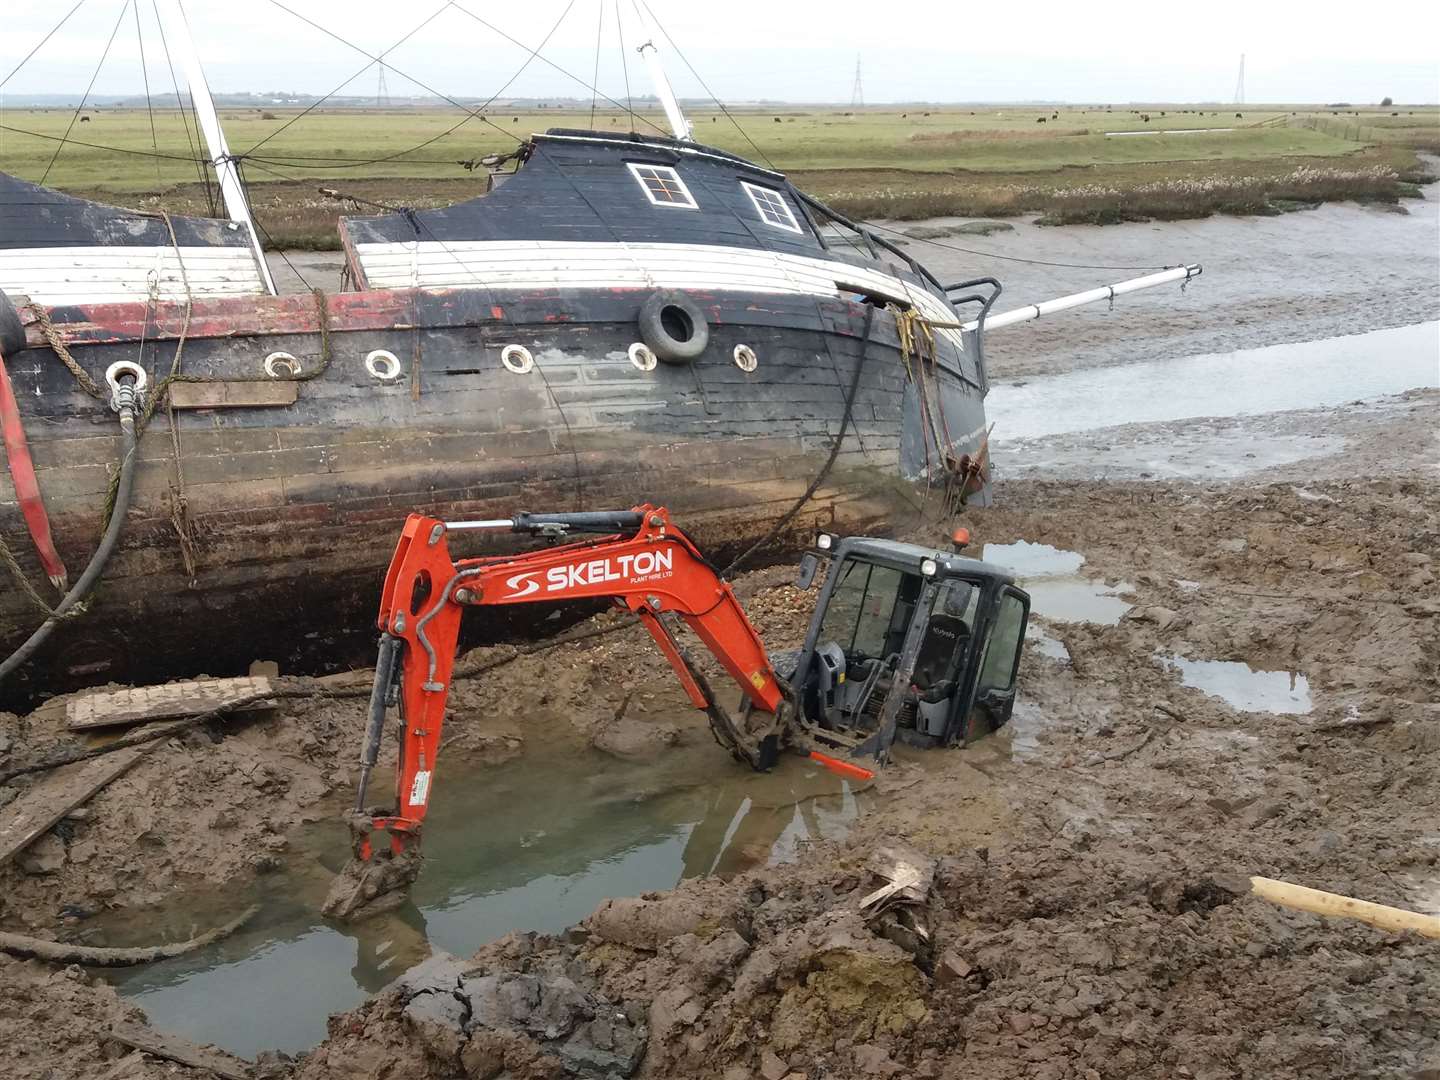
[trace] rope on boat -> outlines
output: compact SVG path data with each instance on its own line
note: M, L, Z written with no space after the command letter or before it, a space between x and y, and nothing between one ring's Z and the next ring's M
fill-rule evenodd
M54 326L45 307L33 301L26 305L26 309L30 312L37 322L48 345L70 372L82 390L91 397L104 402L107 396L84 369L75 360L68 347Z
M972 460L967 453L957 458L938 386L938 363L934 330L952 325L928 319L913 308L894 308L902 360L908 375L917 388L923 425L927 428L935 445L944 479L944 508L951 514L966 504L972 484L978 481L982 486L987 481L988 443L989 431L985 433L976 455ZM931 469L928 442L925 447L927 487ZM931 380L935 382L933 402Z

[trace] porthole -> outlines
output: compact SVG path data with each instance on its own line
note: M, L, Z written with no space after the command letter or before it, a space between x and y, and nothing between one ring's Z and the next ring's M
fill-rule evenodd
M649 372L655 369L658 362L656 354L645 344L641 342L635 342L628 347L628 355L632 364L641 371Z
M516 344L510 344L503 348L501 354L501 362L506 369L516 374L524 374L530 372L535 364L531 353L526 347Z
M402 367L398 358L391 351L381 349L372 351L367 355L364 362L366 369L371 376L382 381L392 381L398 378L402 372Z
M758 365L758 359L754 351L748 345L740 344L733 349L734 362L741 370L748 373L755 371Z
M302 365L299 359L289 353L277 351L269 354L265 359L263 367L267 376L278 379L284 377L293 378L299 376L302 372Z

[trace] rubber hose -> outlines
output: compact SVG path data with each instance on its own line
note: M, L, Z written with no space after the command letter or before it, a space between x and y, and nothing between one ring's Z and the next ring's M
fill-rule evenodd
M133 489L137 442L134 408L122 408L120 415L122 442L119 478L113 512L98 546L85 570L55 608L53 614L18 648L0 664L0 683L30 658L48 638L67 613L87 597L99 580L120 538Z

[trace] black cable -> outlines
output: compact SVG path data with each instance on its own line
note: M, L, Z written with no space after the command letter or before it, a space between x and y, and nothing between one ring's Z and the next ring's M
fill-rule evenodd
M596 40L594 66L592 77L592 101L590 113L590 128L594 130L596 108L598 100L598 73L603 37L603 19L605 8L605 0L600 0L598 7L599 11Z
M78 0L74 5L60 20L20 61L0 82L0 88L4 87L24 66L65 24L87 0Z
M98 546L80 577L56 606L52 615L0 664L0 683L24 663L46 640L63 619L91 593L101 576L120 539L130 504L134 481L138 438L133 405L123 407L120 412L122 443L119 472L113 508Z
M387 68L382 58L402 45L451 6L448 0L444 4L387 49L380 53L378 57L371 57L370 62L349 78L321 97L249 148L245 153L251 153L283 132L366 72L377 63ZM297 17L319 28L316 24L280 4L276 4Z
M781 171L763 150L743 128L693 66L663 25L655 15L647 0L640 0L652 20L665 38L669 45L720 110L741 135L773 171Z
M98 64L93 72L85 93L73 113L65 134L60 139L55 152L41 177L40 184L44 185L51 171L62 151L71 131L75 125L112 46L124 17L130 6L132 0L125 0Z
M505 32L469 10L461 4L452 0L452 6L458 11L466 15L518 47L535 53L525 45ZM585 89L590 89L619 108L619 102L598 91L598 88L587 84L583 79L536 52L536 58L540 60L561 74L575 82ZM646 118L635 113L632 108L628 110L633 118L643 120L664 136L669 133Z
M733 560L720 574L726 579L743 563L755 553L774 541L820 487L836 461L849 428L863 368L868 357L868 347L876 309L874 305L867 305L859 352L850 384L845 397L845 406L839 433L824 464L805 491L779 519L769 532ZM826 350L830 352L829 335L824 334ZM831 352L832 364L835 358Z
M154 111L148 78L148 71L141 25L140 6L138 0L133 5L133 11L137 36L137 43L142 71L142 79L146 100L149 123L152 139L152 150L158 154L158 140L156 132ZM162 184L159 160L157 156L155 163L157 187Z

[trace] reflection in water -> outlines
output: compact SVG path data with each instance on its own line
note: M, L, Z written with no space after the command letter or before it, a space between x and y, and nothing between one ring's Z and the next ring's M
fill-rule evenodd
M1082 576L1079 572L1086 560L1083 554L1023 540L1010 544L985 544L981 558L1012 571L1031 598L1033 615L1059 622L1084 622L1114 626L1133 606L1119 596L1132 591L1134 587L1122 581L1111 587L1100 581Z
M1238 711L1286 714L1307 714L1313 709L1308 679L1298 672L1257 670L1242 662L1234 661L1193 660L1182 657L1157 654L1157 659L1179 673L1183 684L1220 698Z
M986 401L987 411L1008 440L1021 440L1135 423L1156 423L1197 417L1251 415L1335 405L1437 384L1437 361L1440 357L1440 324L1430 322L1323 340L1103 368L1093 368L993 387Z
M426 865L406 906L353 925L331 923L317 914L332 875L348 854L343 827L328 821L308 828L294 845L285 873L258 879L250 896L221 895L174 910L105 926L108 942L187 936L193 925L220 922L241 903L261 902L262 913L241 932L198 953L110 976L123 996L144 1008L158 1027L250 1057L260 1049L303 1050L323 1038L327 1015L353 1007L435 949L462 955L514 929L554 932L576 923L607 898L672 887L681 877L737 872L758 864L792 860L809 841L841 837L861 808L864 792L798 757L761 776L732 765L707 744L675 752L654 764L623 763L594 753L563 755L536 750L509 765L453 772L439 787L425 834Z

